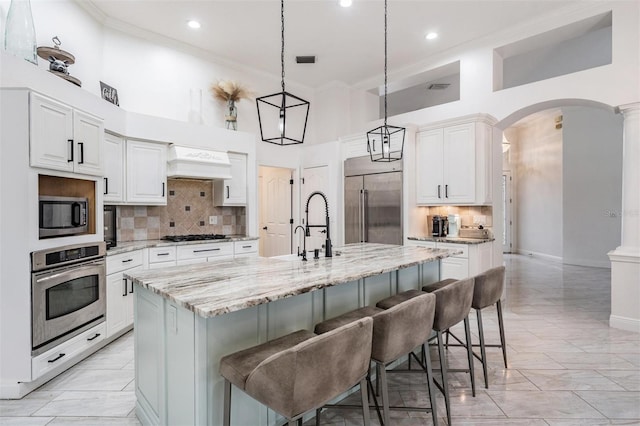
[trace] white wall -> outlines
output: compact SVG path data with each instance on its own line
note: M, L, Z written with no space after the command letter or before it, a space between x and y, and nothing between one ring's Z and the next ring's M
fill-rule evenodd
M563 230L563 263L588 266L611 267L607 253L620 245L621 241L622 179L622 139L623 121L621 116L600 109L572 107L563 109Z
M515 243L514 247L518 253L550 256L559 260L563 253L563 216L562 129L555 129L554 118L558 112L551 111L543 114L524 125L517 127L517 143L512 144L511 150L515 191L514 216Z

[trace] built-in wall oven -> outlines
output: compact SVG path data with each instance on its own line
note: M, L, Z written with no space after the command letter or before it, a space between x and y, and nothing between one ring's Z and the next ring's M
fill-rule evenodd
M104 321L106 313L105 242L74 245L32 252L32 355L37 355Z

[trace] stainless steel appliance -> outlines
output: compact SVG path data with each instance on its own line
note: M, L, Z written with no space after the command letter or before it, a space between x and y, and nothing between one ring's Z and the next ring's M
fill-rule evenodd
M87 233L88 227L89 203L87 198L50 196L39 196L39 237L42 238L54 237Z
M31 254L32 266L32 355L37 355L106 320L105 242L88 243L38 251Z
M448 232L448 220L446 216L434 215L436 216L432 216L432 236L437 237L442 237L447 236Z
M104 209L103 225L104 227L104 240L106 244L106 248L109 249L117 246L117 225L116 206L111 205L107 207L105 204Z
M365 242L395 244L403 245L402 216L402 162L396 162L389 163L373 162L367 156L348 159L344 161L345 185L345 243Z

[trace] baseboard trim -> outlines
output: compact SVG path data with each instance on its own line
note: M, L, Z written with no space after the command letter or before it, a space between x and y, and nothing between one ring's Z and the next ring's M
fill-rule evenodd
M640 333L640 320L631 318L617 316L615 315L610 315L609 323L610 327L620 329L637 333Z
M536 252L530 250L522 249L517 249L514 251L518 254L527 256L531 256L541 258L552 261L560 263L563 261L562 257Z
M589 267L604 268L611 269L611 263L609 260L599 261L593 261L581 259L570 259L568 260L563 260L563 263L569 265L582 266Z

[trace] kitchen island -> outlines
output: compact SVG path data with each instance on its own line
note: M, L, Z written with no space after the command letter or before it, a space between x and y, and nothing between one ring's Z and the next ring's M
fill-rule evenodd
M137 272L125 275L135 283L135 328L136 414L143 424L222 425L223 379L218 373L219 361L224 355L253 346L303 328L312 330L316 323L356 308L374 304L379 300L393 294L438 280L440 259L458 254L460 251L366 243L348 245L334 250L334 258L311 259L305 262L294 256L289 259L265 258L241 258ZM274 425L280 420L278 415L234 388L232 411L233 424L246 425Z

